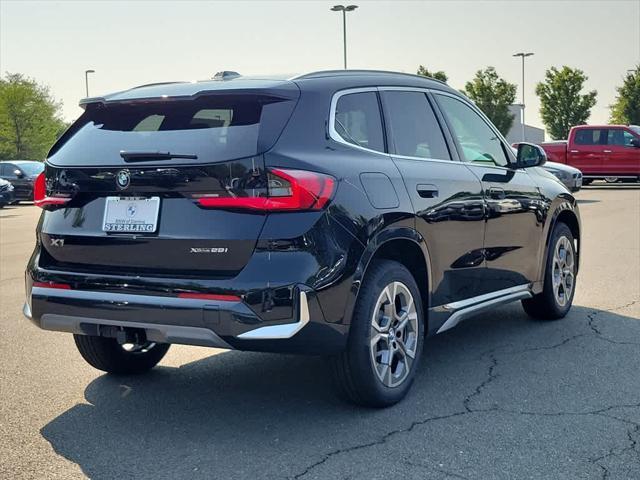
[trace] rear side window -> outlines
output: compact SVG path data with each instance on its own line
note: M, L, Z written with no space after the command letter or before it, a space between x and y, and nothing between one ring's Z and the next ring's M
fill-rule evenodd
M385 108L391 133L391 143L396 154L405 156L436 159L450 160L451 158L440 126L425 94L421 92L401 91L385 91L383 95Z
M576 131L574 143L580 145L602 145L606 144L606 130L598 129L581 129Z
M384 148L384 140L380 110L376 92L360 92L340 96L337 102L334 119L334 130L344 141L357 146L383 152Z
M281 133L294 108L296 98L283 98L267 95L242 93L234 94L225 93L209 95L193 99L88 105L87 110L51 150L48 159L53 165L122 165L121 152L166 152L196 156L190 163L213 163L254 156L271 148ZM183 159L162 160L162 164L181 163Z

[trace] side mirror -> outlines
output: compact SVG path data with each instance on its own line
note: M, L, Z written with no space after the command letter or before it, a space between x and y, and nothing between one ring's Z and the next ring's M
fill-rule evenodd
M630 142L630 145L637 148L640 148L640 139L636 138L632 138Z
M23 177L25 176L24 174L21 170L17 169L12 173L19 179L25 178Z
M518 168L527 168L544 165L547 160L547 155L543 148L537 145L529 143L518 143L517 158L517 164Z

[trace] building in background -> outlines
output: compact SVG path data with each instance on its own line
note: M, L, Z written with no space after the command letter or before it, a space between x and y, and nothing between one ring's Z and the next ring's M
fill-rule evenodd
M514 104L509 107L510 111L514 116L513 126L506 136L507 141L510 143L514 143L523 141L522 134L522 104ZM534 143L542 143L545 139L545 134L544 129L542 129L525 124L525 137L526 141Z

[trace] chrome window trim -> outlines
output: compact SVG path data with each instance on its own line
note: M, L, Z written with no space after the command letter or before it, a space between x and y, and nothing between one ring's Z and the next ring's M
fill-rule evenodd
M389 157L388 152L382 152L368 148L353 144L341 137L335 128L335 116L337 103L341 97L346 95L360 93L372 92L377 94L378 90L378 87L363 87L361 88L352 88L338 91L334 93L331 101L329 117L329 135L332 140L352 148ZM382 123L381 125L383 137L386 138L386 134L384 130L384 126ZM383 112L380 110L380 117L383 118Z

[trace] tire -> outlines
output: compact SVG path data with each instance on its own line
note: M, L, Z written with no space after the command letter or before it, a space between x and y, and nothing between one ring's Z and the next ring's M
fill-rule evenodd
M604 177L605 182L608 183L617 183L619 180L619 178L617 177Z
M368 268L362 285L360 289L352 318L347 348L342 354L331 359L332 372L338 391L344 399L356 404L372 407L385 407L395 404L405 396L410 388L420 361L425 336L423 311L419 289L411 273L400 263L388 260L374 260ZM374 335L380 338L373 344ZM391 362L387 361L391 350Z
M77 348L85 361L96 369L115 374L136 374L146 372L154 367L164 356L171 344L158 344L150 343L134 346L137 350L127 350L113 338L109 338L74 334L74 338Z
M592 179L584 179L583 177L583 180L582 185L585 186L591 185L593 181Z
M568 226L564 223L558 222L555 227L550 240L546 266L543 291L539 294L529 299L522 300L523 307L527 314L536 319L551 320L561 319L566 316L571 307L575 291L577 267L574 238Z

